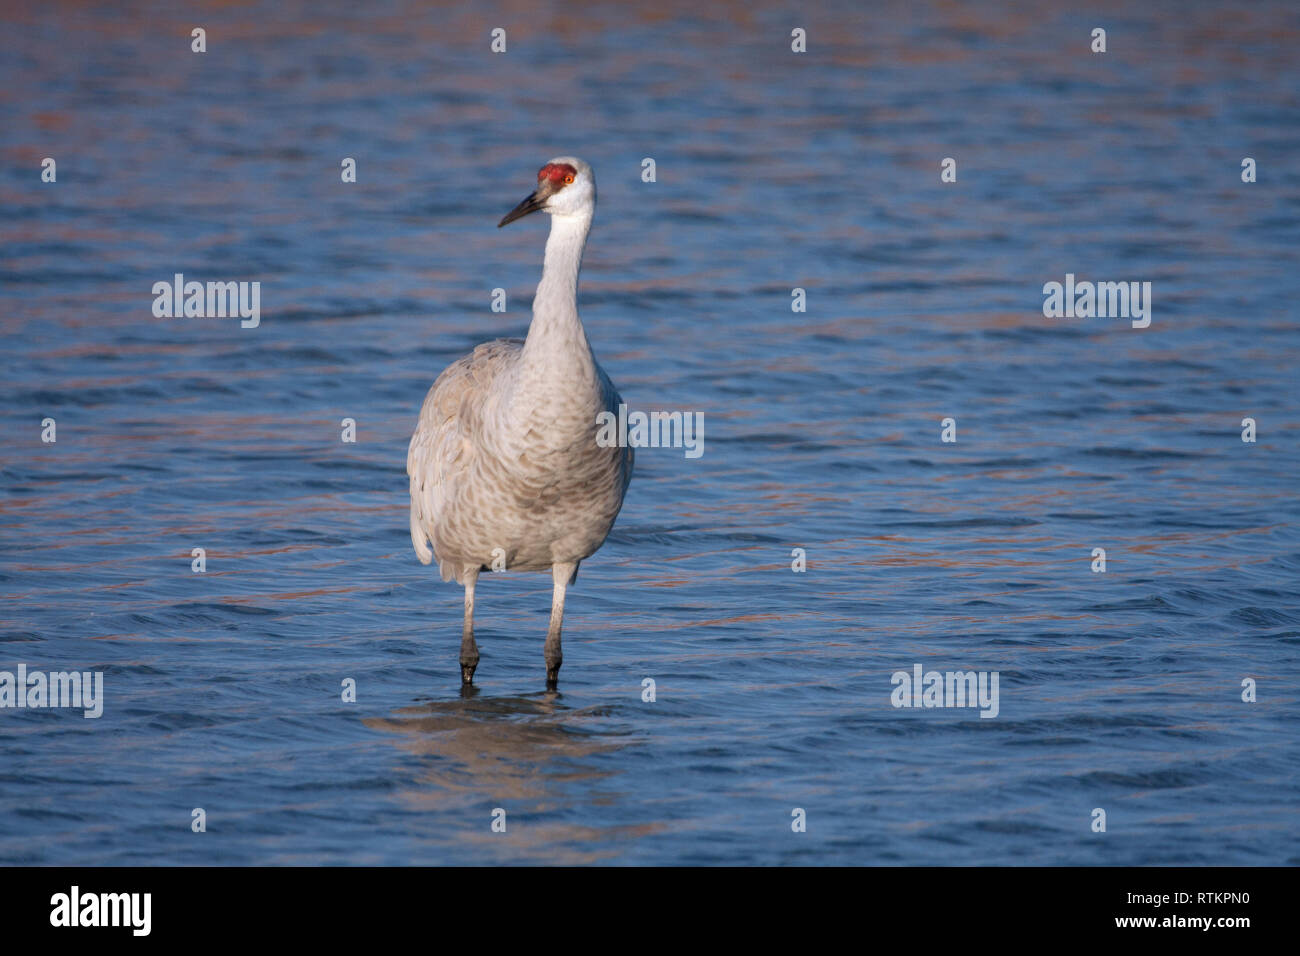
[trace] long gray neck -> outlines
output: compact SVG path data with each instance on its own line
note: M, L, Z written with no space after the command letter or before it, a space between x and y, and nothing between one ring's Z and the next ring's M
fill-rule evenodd
M542 366L566 374L588 371L592 365L591 352L577 310L577 287L582 255L593 218L589 213L574 215L554 215L546 246L542 276L533 303L533 315L523 353L524 366L539 372Z

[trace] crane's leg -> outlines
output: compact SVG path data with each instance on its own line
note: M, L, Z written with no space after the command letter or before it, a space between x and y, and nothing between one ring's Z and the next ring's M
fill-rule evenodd
M544 650L547 673L547 690L556 690L558 683L558 673L562 663L561 633L566 587L573 577L577 568L576 563L555 563L552 568L554 591L549 628Z
M479 660L479 654L473 634L473 619L475 586L479 570L475 568L467 572L465 580L464 619L460 658L463 685L470 685Z

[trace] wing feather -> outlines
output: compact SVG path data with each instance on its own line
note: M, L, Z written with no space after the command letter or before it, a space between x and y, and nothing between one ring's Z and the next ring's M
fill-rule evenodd
M524 342L519 339L498 339L480 345L471 353L452 363L441 373L428 393L421 409L417 426L408 447L407 470L410 482L410 530L415 553L422 563L429 564L435 556L435 529L441 521L442 510L455 495L457 484L468 473L478 447L484 407L494 387L518 361ZM440 556L442 576L446 581L460 574L461 568L451 566Z

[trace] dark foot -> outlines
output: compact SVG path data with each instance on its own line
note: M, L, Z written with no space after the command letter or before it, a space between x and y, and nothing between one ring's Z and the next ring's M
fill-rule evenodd
M558 687L558 675L561 664L557 663L553 666L547 665L546 689L549 691L555 691Z
M477 666L477 662L470 664L461 663L462 681L463 686L472 684L474 674Z

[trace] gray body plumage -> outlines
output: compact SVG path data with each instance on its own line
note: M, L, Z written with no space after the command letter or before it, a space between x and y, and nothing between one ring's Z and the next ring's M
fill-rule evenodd
M410 531L417 556L426 565L436 557L443 580L464 583L467 572L499 567L502 556L507 570L546 571L556 564L579 563L602 545L621 507L632 472L632 449L597 446L597 413L607 410L616 415L621 399L609 379L592 358L588 367L575 369L582 378L552 383L556 387L525 390L524 340L500 339L482 344L444 370L426 396L408 452L407 469L410 481ZM531 399L522 408L516 397L525 394Z

